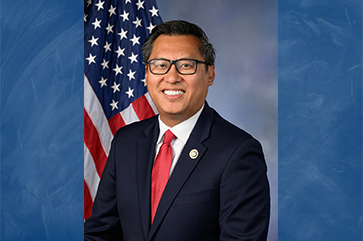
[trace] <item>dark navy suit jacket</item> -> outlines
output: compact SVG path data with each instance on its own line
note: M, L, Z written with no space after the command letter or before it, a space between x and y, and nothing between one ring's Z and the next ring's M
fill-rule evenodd
M269 222L270 206L269 186L266 174L266 166L261 146L256 140L244 131L236 127L225 120L206 104L185 146L164 191L152 227L150 223L150 196L151 174L154 157L155 147L159 132L158 118L155 117L123 127L115 135L108 160L103 173L93 208L92 216L85 222L85 240L159 241L172 241L243 240L256 241L266 240ZM189 155L192 150L198 150L198 155L194 159Z

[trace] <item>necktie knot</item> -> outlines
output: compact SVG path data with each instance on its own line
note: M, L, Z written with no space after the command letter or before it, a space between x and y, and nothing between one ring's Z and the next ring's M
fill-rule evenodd
M175 135L169 130L167 130L164 135L164 139L163 144L170 144L171 142L175 137Z

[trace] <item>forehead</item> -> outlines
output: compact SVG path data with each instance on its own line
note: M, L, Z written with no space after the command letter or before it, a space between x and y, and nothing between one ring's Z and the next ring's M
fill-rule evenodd
M193 35L170 36L166 35L161 35L157 37L153 44L152 50L150 58L161 57L168 58L172 58L164 55L177 56L173 58L188 57L201 57L199 50L199 46L200 42L198 38Z

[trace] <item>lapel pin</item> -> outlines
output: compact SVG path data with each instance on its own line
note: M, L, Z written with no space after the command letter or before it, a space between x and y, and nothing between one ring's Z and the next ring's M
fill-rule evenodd
M198 156L198 150L196 149L192 149L189 153L189 157L192 159L196 159Z

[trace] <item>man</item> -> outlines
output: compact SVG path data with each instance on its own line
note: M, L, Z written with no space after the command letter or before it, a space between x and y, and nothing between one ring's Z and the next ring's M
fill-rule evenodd
M160 115L122 128L115 135L94 204L92 216L85 222L85 240L162 241L227 240L266 240L269 220L270 202L265 162L261 146L253 137L220 117L205 101L209 87L213 84L215 76L215 52L206 35L198 26L184 21L170 21L156 26L142 47L146 72L145 77L149 92Z

